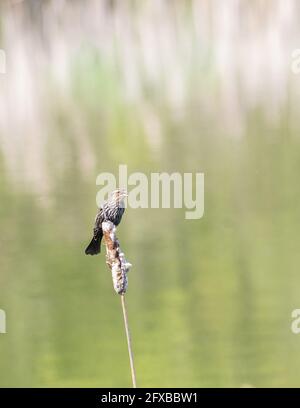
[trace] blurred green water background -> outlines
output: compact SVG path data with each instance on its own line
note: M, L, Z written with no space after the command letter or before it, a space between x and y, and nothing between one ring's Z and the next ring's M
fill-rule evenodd
M128 172L205 172L205 216L199 220L185 220L184 209L128 209L119 231L122 246L133 267L130 273L127 300L139 386L239 387L244 386L300 386L300 337L291 332L291 311L300 307L299 249L300 159L299 119L300 77L291 71L291 52L299 46L299 4L295 1L209 1L35 1L1 2L0 27L0 48L5 49L7 73L0 75L0 306L7 313L7 334L0 335L0 386L130 387L129 365L119 297L112 290L111 277L103 257L85 257L84 249L89 240L96 207L96 176L105 170L118 174L118 164L128 164Z

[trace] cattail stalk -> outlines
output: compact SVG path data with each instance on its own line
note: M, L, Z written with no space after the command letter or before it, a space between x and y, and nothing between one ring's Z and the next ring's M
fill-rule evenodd
M123 314L126 335L127 341L130 364L133 388L136 388L136 379L133 355L127 313L125 301L125 294L127 289L128 283L127 275L132 264L126 261L124 253L121 250L119 242L116 236L116 227L111 221L104 221L102 225L103 234L106 246L106 262L111 270L114 289L121 297L121 302Z
M123 313L125 329L126 333L128 349L130 363L131 373L133 388L137 388L136 381L136 377L134 363L133 354L131 344L131 340L129 328L127 313L125 301L125 295L121 293L121 301Z

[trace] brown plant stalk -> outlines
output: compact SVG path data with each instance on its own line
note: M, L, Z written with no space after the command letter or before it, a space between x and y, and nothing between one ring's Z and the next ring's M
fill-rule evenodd
M123 314L126 335L127 341L130 364L133 388L136 388L136 379L133 355L127 313L125 301L125 295L128 285L128 280L127 275L132 264L126 261L125 256L120 247L119 241L116 236L116 228L114 224L109 221L102 222L102 227L106 248L106 262L111 271L114 289L121 297L121 302Z

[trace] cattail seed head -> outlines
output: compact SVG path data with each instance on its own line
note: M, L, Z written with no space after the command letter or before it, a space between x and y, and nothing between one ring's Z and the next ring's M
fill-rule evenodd
M105 241L106 245L106 262L111 270L114 289L120 295L125 293L127 289L128 283L127 272L128 274L131 264L126 261L124 253L121 251L120 247L119 242L116 236L116 228L114 224L110 221L106 221L102 223L102 228Z

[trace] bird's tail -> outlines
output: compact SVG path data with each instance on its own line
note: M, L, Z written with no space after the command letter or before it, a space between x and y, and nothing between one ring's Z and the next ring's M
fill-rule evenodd
M86 249L85 252L86 255L95 255L101 252L101 242L103 234L99 234L98 236L92 238L91 242L90 243Z

